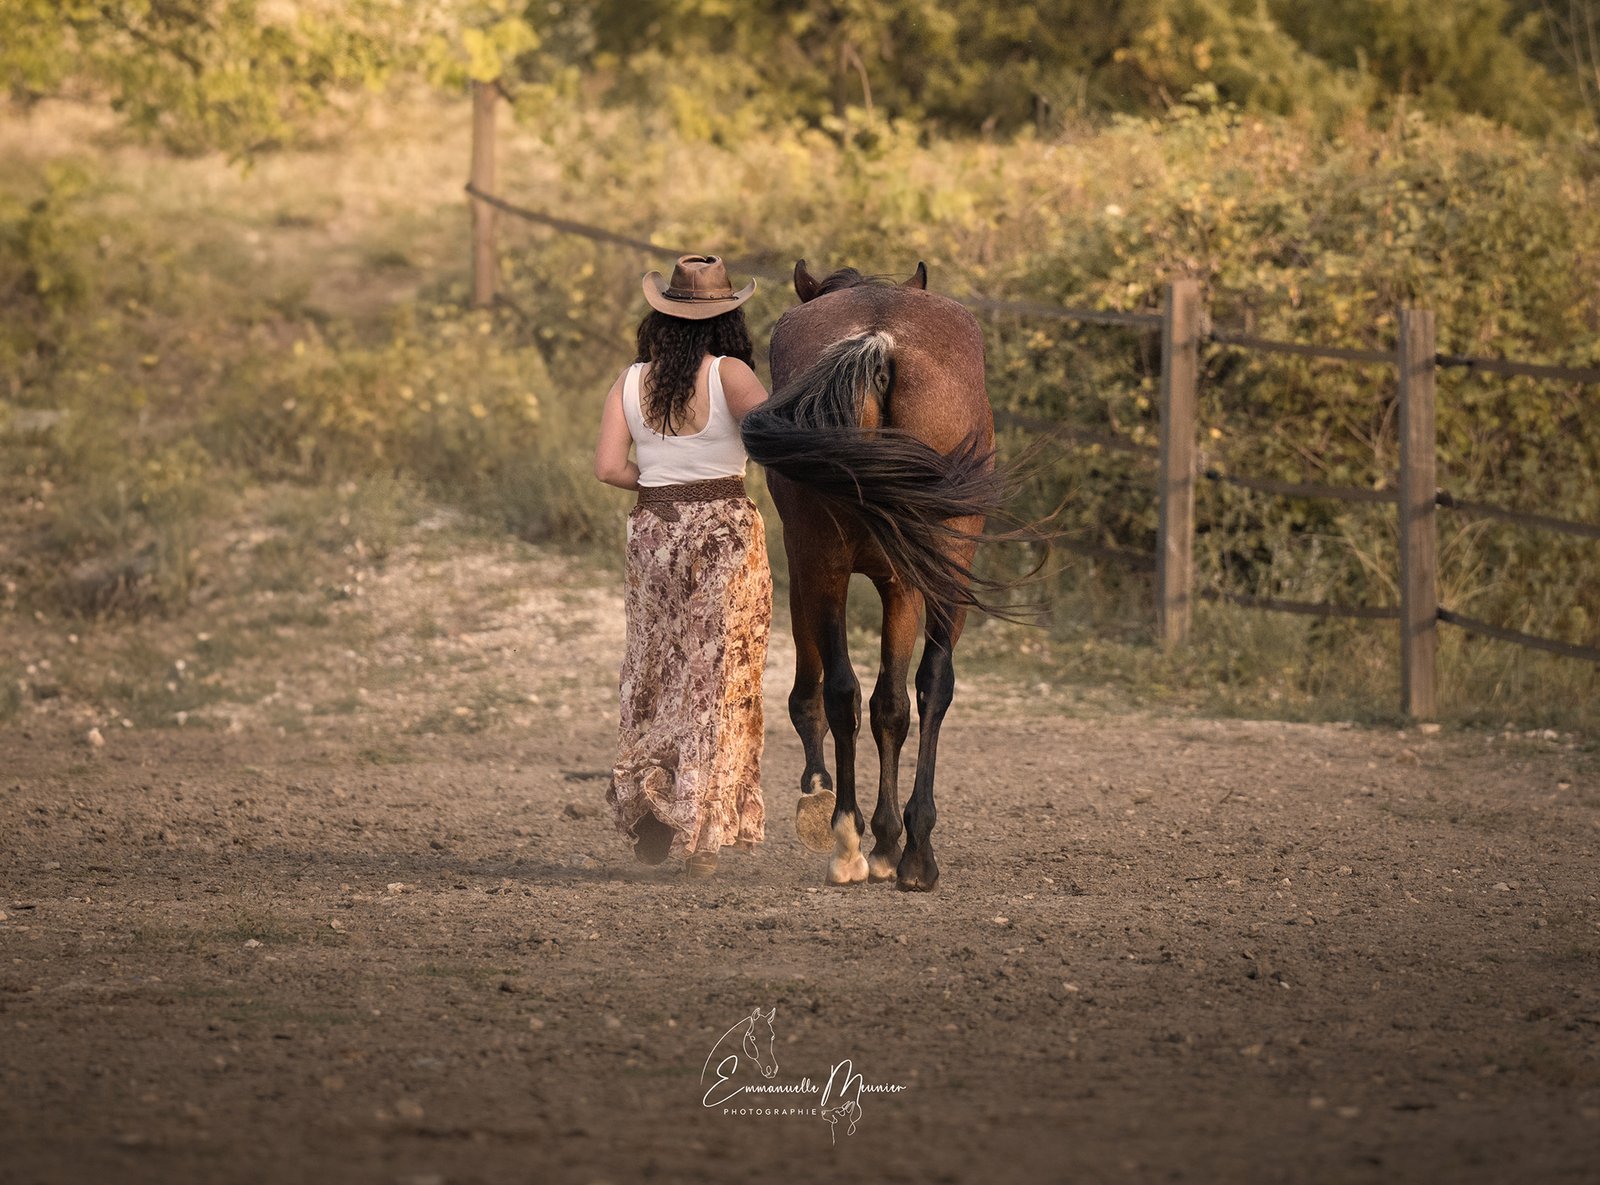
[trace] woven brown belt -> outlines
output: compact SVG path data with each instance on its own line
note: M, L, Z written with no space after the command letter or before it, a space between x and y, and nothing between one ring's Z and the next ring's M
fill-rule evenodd
M667 503L706 502L732 498L742 498L746 496L745 480L740 476L729 476L719 478L652 487L639 487L637 500L640 505Z

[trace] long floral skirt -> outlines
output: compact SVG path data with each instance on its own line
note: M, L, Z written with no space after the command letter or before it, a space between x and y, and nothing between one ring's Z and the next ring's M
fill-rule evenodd
M618 830L631 838L639 821L649 812L675 830L670 853L678 857L728 846L749 847L764 839L764 809L759 778L763 731L762 686L771 615L772 587L761 515L748 498L635 506L628 520L626 561L626 647L620 675L621 714L618 751L607 796Z

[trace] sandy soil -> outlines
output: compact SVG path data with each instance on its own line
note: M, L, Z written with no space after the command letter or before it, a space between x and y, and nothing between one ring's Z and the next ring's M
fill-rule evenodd
M944 878L933 895L823 886L824 859L801 849L788 822L800 752L781 711L790 651L775 638L768 729L769 843L699 882L635 865L601 809L621 638L617 596L559 553L487 546L403 550L359 585L330 592L327 621L274 626L275 645L216 667L227 692L160 726L120 726L124 706L42 691L0 738L0 1182L628 1182L640 1180L1555 1182L1600 1180L1600 794L1593 757L1561 738L1355 729L1091 710L1069 689L1040 689L991 674L965 678L944 733L936 842ZM755 1008L772 1009L778 1083L823 1082L838 1061L901 1092L864 1095L855 1133L813 1115L731 1115L702 1105L701 1071L717 1039ZM227 622L143 626L177 682L201 676ZM133 626L100 626L69 643L52 627L12 619L24 660L112 645Z

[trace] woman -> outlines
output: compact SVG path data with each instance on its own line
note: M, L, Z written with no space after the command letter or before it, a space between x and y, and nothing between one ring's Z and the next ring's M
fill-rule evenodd
M737 423L768 396L752 368L752 347L741 307L755 290L754 280L735 293L720 258L712 256L680 257L669 284L655 271L644 277L644 294L652 309L637 328L637 361L616 378L606 398L595 458L598 479L640 495L628 519L626 585L627 642L620 680L621 720L619 749L607 795L618 829L634 841L635 858L650 865L681 855L688 875L711 876L720 846L750 847L765 837L759 768L763 739L762 682L771 612L771 584L762 518L743 490L746 458Z

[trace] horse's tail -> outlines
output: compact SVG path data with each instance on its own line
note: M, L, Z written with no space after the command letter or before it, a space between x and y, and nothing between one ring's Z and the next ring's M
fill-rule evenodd
M743 420L740 433L751 458L825 499L853 511L888 558L897 577L924 594L931 614L942 615L960 605L1011 618L1017 611L993 599L1012 585L980 577L951 553L958 544L987 537L955 527L950 520L973 518L985 521L1001 512L1009 484L976 430L952 452L943 455L909 432L892 427L862 428L861 415L867 399L886 404L894 382L893 340L889 335L876 331L829 346L815 364L781 388Z

